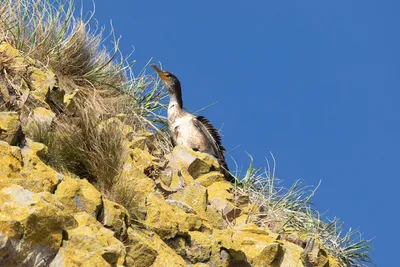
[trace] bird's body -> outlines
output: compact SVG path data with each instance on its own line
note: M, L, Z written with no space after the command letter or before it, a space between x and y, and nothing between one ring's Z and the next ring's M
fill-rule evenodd
M215 157L222 167L223 171L222 171L228 180L233 180L232 176L229 172L224 155L225 150L221 144L221 138L217 130L211 125L207 119L201 116L195 116L183 110L181 87L179 80L173 74L166 71L162 71L154 65L151 65L157 72L163 82L169 93L170 99L168 110L168 125L173 145L175 146L179 145L180 146L188 147L196 151L207 153Z
M168 120L169 129L173 144L176 145L184 146L192 148L194 150L209 153L208 145L206 141L203 137L197 130L193 122L196 118L192 115L183 111L179 112L173 111L170 113L169 111ZM172 113L176 115L172 117L170 115Z
M213 136L207 136L207 130L201 128L205 128L200 120L195 116L182 110L177 111L176 108L168 109L168 121L169 129L174 146L178 145L192 148L193 150L202 152L210 154L218 158L219 154L217 144L213 145L215 142Z

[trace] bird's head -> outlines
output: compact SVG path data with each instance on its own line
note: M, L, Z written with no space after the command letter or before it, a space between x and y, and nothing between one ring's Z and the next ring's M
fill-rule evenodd
M156 65L152 64L151 67L155 69L155 70L159 76L163 83L170 93L177 93L177 90L181 91L181 87L180 82L176 76L170 72L159 69Z

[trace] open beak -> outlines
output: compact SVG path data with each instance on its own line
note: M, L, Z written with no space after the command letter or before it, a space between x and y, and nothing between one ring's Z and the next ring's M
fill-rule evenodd
M164 74L162 70L161 70L154 64L151 65L151 66L157 73L161 79L162 80L164 81L168 79L167 78Z

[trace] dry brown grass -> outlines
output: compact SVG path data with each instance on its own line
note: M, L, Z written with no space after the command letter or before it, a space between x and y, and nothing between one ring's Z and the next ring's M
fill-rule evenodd
M131 70L131 63L121 55L118 46L118 40L114 37L113 30L108 34L111 44L111 49L107 49L103 44L108 39L103 37L104 29L100 29L92 19L93 13L85 20L80 17L74 17L74 2L66 0L0 0L0 40L9 43L19 50L23 56L32 58L39 65L52 70L56 74L58 86L68 94L78 90L86 97L74 99L77 106L76 112L71 113L65 110L57 111L57 116L50 127L37 122L32 124L27 137L47 145L49 149L48 163L58 170L69 172L82 178L86 178L96 185L101 192L131 210L135 209L135 198L127 182L120 179L120 174L125 161L127 151L126 140L121 128L123 124L132 127L135 132L148 131L154 132L158 131L155 125L162 117L157 115L158 110L164 107L163 99L167 95L161 91L159 81L143 72L135 76ZM169 139L161 132L153 137L150 149L153 154L162 155L170 149ZM119 117L122 121L121 125L104 126L104 122L113 117ZM6 86L13 79L2 79Z
M46 126L42 127L38 121L34 130L31 129L29 137L36 141L46 144L49 148L48 163L56 169L61 171L65 170L82 178L86 178L96 186L102 193L107 198L123 205L133 214L137 206L137 199L129 181L122 179L121 174L130 149L127 143L128 138L124 133L124 126L132 127L134 133L140 133L148 131L152 126L132 109L123 103L132 96L124 95L104 98L95 91L87 93L84 99L77 103L77 113L73 116L58 116L49 130ZM158 133L153 138L148 152L159 157L170 150L169 139L162 133ZM108 123L108 119L120 121L122 123Z

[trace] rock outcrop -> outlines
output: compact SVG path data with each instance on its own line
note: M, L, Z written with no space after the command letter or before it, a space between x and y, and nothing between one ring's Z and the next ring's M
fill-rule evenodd
M160 164L161 159L149 153L146 143L150 133L136 134L131 126L125 124L117 117L105 119L98 127L112 127L124 131L127 150L120 178L128 181L129 187L137 198L135 202L140 215L132 216L126 208L102 195L98 189L86 179L57 171L48 164L48 149L44 144L32 141L37 130L51 131L52 122L59 116L72 116L76 112L75 97L85 97L82 93L73 92L67 93L59 86L56 75L30 58L25 57L7 42L0 43L0 64L2 69L12 74L13 87L1 79L0 86L0 105L4 108L0 113L0 266L131 266L135 267L198 266L226 267L231 266L258 266L285 267L299 266L332 267L339 266L337 260L328 253L316 239L310 239L305 247L281 239L266 227L258 226L246 218L258 208L246 198L237 201L233 194L233 186L220 174L218 161L210 155L199 153L183 147L176 147L166 158L165 165ZM151 169L162 170L156 175L149 175Z

